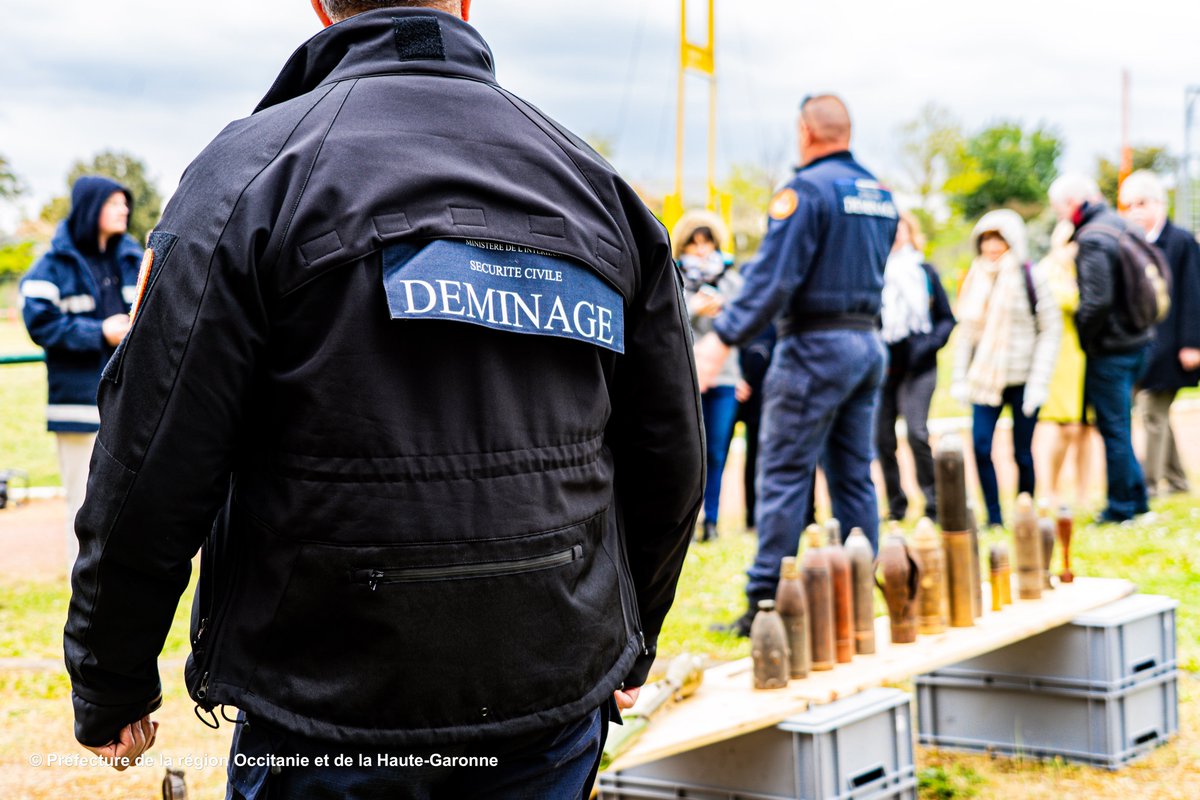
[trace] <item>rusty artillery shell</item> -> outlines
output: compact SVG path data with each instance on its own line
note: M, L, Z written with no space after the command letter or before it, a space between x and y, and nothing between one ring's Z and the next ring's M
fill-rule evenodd
M1056 522L1050 515L1050 509L1049 502L1043 498L1038 504L1038 528L1041 540L1042 554L1042 577L1044 590L1053 590L1051 579L1051 566L1056 536Z
M856 527L852 529L844 545L845 552L850 561L854 598L854 624L856 653L861 655L872 654L876 652L874 620L874 561L875 555L870 543L861 529Z
M1000 611L1003 606L1011 604L1011 565L1008 547L1003 543L996 543L990 549L989 556L991 579L992 611Z
M811 669L811 650L808 615L805 594L796 558L792 557L784 557L781 563L781 578L777 588L776 601L776 610L783 621L786 633L789 650L789 673L791 678L805 678Z
M835 617L835 654L837 663L849 663L852 659L855 651L853 589L850 561L842 545L840 535L840 523L835 519L830 519L826 526L827 548L833 584L833 593Z
M819 526L813 525L806 530L806 545L801 561L801 571L809 617L811 668L814 672L833 669L836 660L835 615L832 577L828 554L823 546L824 534Z
M937 504L937 518L943 530L956 531L965 531L970 530L962 440L956 434L947 434L941 438L935 460L935 481Z
M945 558L950 623L951 627L972 627L974 622L973 582L971 576L971 560L970 556L971 540L969 531L942 531L942 542Z
M894 644L915 642L917 635L916 615L920 581L920 566L913 557L903 536L898 533L891 533L880 550L880 554L876 562L878 573L882 575L880 587L888 607L891 630L891 639Z
M973 504L968 502L967 514L968 518L968 528L970 535L970 542L972 597L972 612L975 619L980 618L983 614L982 589L982 568L979 550L978 527L977 518Z
M751 648L755 689L774 689L785 688L788 682L788 660L787 637L783 621L775 609L775 602L771 600L761 600L751 627Z
M1027 493L1021 493L1017 500L1014 525L1014 552L1016 557L1018 593L1019 599L1040 599L1043 585L1042 572L1042 545L1041 538L1031 496Z
M971 627L974 621L974 585L977 580L972 578L971 537L971 517L967 499L962 439L956 435L949 434L941 438L935 460L935 477L938 519L942 529L950 623L951 627Z
M1070 508L1063 505L1059 510L1057 520L1057 534L1062 555L1063 570L1060 576L1060 583L1072 583L1074 578L1070 568L1070 548L1073 531L1073 520Z
M941 542L931 520L923 517L918 523L913 539L913 553L920 565L921 575L917 616L918 632L923 635L942 634L948 625L949 611L945 580L945 558Z

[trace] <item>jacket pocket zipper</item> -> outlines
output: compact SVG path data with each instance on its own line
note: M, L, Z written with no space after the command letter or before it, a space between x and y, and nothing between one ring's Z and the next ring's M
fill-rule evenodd
M486 562L429 567L414 567L391 569L361 569L353 572L353 580L357 583L364 583L374 592L380 584L407 583L465 577L490 577L524 572L566 565L583 557L583 545L575 545L568 549L546 555L509 561Z

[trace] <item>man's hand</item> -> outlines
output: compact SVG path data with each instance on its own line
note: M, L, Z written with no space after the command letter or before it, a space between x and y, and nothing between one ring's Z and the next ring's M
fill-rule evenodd
M101 747L83 746L91 752L110 761L111 766L118 771L123 771L135 762L138 757L149 750L154 744L159 723L151 720L149 715L124 727L119 733L115 742ZM637 689L633 690L635 696Z
M724 305L724 300L720 295L703 292L699 292L693 300L692 309L692 313L698 316L714 317L720 312Z
M1178 357L1182 367L1186 371L1192 371L1200 367L1200 348L1183 348L1178 352Z
M106 342L113 347L118 346L131 327L131 318L126 314L115 314L102 321L102 332Z
M632 687L624 690L615 690L614 695L619 710L624 711L632 708L636 702L640 692L640 687Z
M750 399L753 393L753 390L749 383L744 380L739 380L735 388L735 396L738 402L743 403Z
M708 390L714 383L722 367L729 356L731 348L722 341L715 332L710 332L696 342L694 349L699 388L702 393Z
M1046 389L1042 388L1036 388L1026 385L1024 392L1022 407L1022 413L1027 417L1034 417L1047 399L1048 393Z

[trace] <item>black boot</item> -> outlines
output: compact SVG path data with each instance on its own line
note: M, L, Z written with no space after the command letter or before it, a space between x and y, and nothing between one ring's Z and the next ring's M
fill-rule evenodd
M745 638L749 637L753 621L758 612L758 604L760 600L773 599L772 595L761 595L748 598L748 608L741 616L729 623L718 623L710 626L710 631L717 632L731 633L739 637Z
M712 541L716 540L718 538L716 522L712 521L704 521L700 540L701 542Z

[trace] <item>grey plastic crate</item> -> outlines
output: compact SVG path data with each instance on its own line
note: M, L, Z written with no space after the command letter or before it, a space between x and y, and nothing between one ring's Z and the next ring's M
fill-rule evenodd
M1147 676L1176 666L1175 600L1169 597L1136 594L1076 617L1072 622L1008 646L936 671L934 676L991 679L1019 678L1032 680L1039 684L1102 691L1114 691L1134 685Z
M916 678L919 743L942 748L1041 758L1057 757L1116 770L1168 741L1178 730L1177 669L1169 668L1148 676L1135 685L1111 693L1062 688L1033 687L999 680L987 682L969 678L922 676Z
M917 800L911 703L908 693L887 688L870 690L846 699L810 709L775 726L616 773L600 774L600 798L662 798L700 800L879 800L894 798Z

